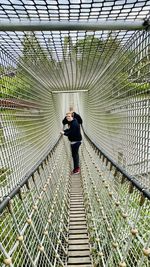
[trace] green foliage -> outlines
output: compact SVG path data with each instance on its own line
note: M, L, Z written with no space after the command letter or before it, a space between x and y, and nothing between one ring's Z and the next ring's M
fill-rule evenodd
M70 36L69 37L67 36L65 37L64 38L64 44L63 48L64 56L68 55L67 54L67 52L71 53L69 52L73 53L74 50L72 40Z
M0 168L0 183L6 180L6 176L10 174L10 170L7 168Z
M83 65L85 61L93 62L94 59L95 63L98 58L99 60L99 58L102 53L103 48L104 44L104 42L97 38L92 35L88 35L90 36L86 36L84 39L80 39L75 45L74 44L73 51L77 53L77 55L79 63L82 62Z
M132 94L143 92L148 93L148 92L150 89L150 83L143 83L133 82L135 83L132 82L127 85L131 88L129 89L132 89L130 93L130 95L134 95Z
M3 74L4 70L4 68L0 63L0 75Z
M19 63L18 67L20 68L20 65L27 66L25 65L32 67L36 70L37 67L42 67L42 65L46 66L47 65L51 62L50 61L48 58L48 56L42 47L38 39L33 32L29 32L24 35L23 41L23 45L22 56L20 56Z
M87 36L83 39L81 39L74 45L73 50L77 53L78 63L83 65L83 66L87 67L87 61L89 65L94 64L94 65L98 64L103 70L104 62L105 61L109 62L111 58L113 61L108 70L105 74L107 77L107 82L110 88L108 93L109 93L111 97L116 98L122 98L136 94L138 92L144 92L149 90L150 86L148 82L144 83L142 78L147 77L148 79L149 67L149 62L145 57L136 64L135 63L136 55L135 51L126 50L122 45L118 39L110 34L108 34L106 40L99 39L91 35ZM133 82L129 80L134 78L137 82ZM112 73L114 73L114 76L112 80ZM116 69L116 61L118 68ZM131 69L133 74L131 76ZM139 77L141 79L139 82ZM114 72L115 69L117 70Z
M110 88L109 93L111 97L126 97L137 92L137 90L145 90L145 86L142 84L138 84L131 81L134 79L147 75L149 68L149 64L146 57L135 65L135 59L136 55L135 52L125 50L118 39L110 34L109 33L106 39L100 39L92 35L88 35L83 39L79 39L74 45L70 36L64 37L63 53L66 60L68 54L72 57L72 61L77 55L77 62L79 67L90 68L93 64L103 68L106 63L105 61L109 62L112 57L114 61L109 68L104 75L108 76L107 80L110 81ZM15 77L2 76L1 81L1 88L0 97L5 98L18 97L16 98L30 99L33 91L33 85L31 81L31 76L29 81L30 71L29 74L23 66L27 66L28 70L30 67L34 73L42 70L46 73L48 69L53 69L55 59L54 59L51 48L49 46L49 53L52 55L50 60L42 47L38 39L33 32L24 34L22 54L20 57ZM119 67L116 71L112 81L111 73L115 70L114 69L116 62ZM59 68L64 66L63 59L62 62L56 64L59 72ZM4 67L0 65L1 72L4 73ZM116 52L120 50L120 54ZM150 85L146 85L147 89ZM11 69L8 65L8 70Z
M1 80L1 86L0 97L3 98L7 99L14 98L24 98L22 99L31 98L29 97L32 92L32 84L29 84L28 81L28 77L26 76L17 75L14 77L3 76Z
M34 65L38 64L38 62L41 57L42 52L41 49L40 45L37 39L33 33L31 32L27 33L29 34L24 35L23 44L23 50L22 54L23 54L21 58L24 63L33 63Z

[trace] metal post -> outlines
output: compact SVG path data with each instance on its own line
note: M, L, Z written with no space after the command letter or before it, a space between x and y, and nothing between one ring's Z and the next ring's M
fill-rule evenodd
M64 90L58 91L60 90L56 91L57 90L53 91L50 91L55 94L58 93L77 93L84 92L88 92L88 90L87 89L83 90L85 89L81 90L80 89L78 90Z
M67 21L63 22L59 21L51 22L53 21L44 22L46 21L39 21L37 22L31 21L17 22L19 21L4 22L0 21L0 31L54 31L67 31L65 30L72 31L79 31L84 30L88 31L107 30L140 30L149 29L150 25L148 21L139 20L133 21L115 21L111 21L99 20L101 21L90 22L92 21L84 22L77 22Z

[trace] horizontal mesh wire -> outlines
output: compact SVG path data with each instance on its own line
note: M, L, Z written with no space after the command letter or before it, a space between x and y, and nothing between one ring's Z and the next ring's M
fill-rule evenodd
M117 1L111 0L39 0L29 0L31 1L23 0L17 0L19 1L11 0L1 0L0 18L6 21L9 20L28 21L26 20L35 21L43 21L47 20L52 21L61 21L68 20L72 21L83 20L81 21L90 20L98 20L102 19L111 20L116 20L128 19L132 20L141 19L145 19L148 14L149 10L150 0L115 0Z
M9 52L2 48L1 55L1 82L0 103L1 107L0 120L0 174L1 198L8 194L37 162L44 154L48 149L52 148L54 144L58 139L60 126L56 118L56 112L52 95L48 89L48 85L46 85L42 82L38 71L35 76L33 72L27 68L29 67L22 67L19 61L22 59L15 59L15 55L13 55L13 51ZM41 61L37 56L34 61ZM36 63L31 60L31 63L35 64ZM27 61L24 57L23 62ZM31 50L33 48L31 44Z
M150 222L149 211L150 205L149 200L142 197L142 195L130 182L123 178L121 174L117 173L115 168L110 169L110 164L106 164L105 160L100 159L100 154L85 138L82 148L82 154L81 168L83 180L84 198L87 218L87 222L90 241L91 251L93 261L96 266L128 266L132 267L136 266L145 267L149 267L149 258L145 251L149 246L150 238L149 240Z
M132 175L136 176L140 183L149 190L150 188L150 141L149 137L150 127L149 119L150 109L150 66L149 33L143 32L137 32L121 47L110 57L107 65L103 65L103 70L95 80L91 89L86 94L86 98L84 93L79 97L81 112L85 122L85 130L88 135L98 147L102 149L121 166Z
M28 184L23 186L20 193L14 197L9 207L9 212L6 208L1 216L0 235L1 244L0 255L0 265L5 266L3 262L11 258L11 262L10 266L56 266L65 266L67 251L68 227L69 187L69 179L70 167L68 163L68 156L70 152L65 152L63 139L57 146L57 148L48 156L46 161L39 168L29 180Z
M2 176L1 180L2 186L2 196L7 194L32 165L45 150L48 145L53 144L59 134L59 128L61 124L61 114L65 112L69 106L68 102L60 97L60 104L54 106L55 93L59 92L88 90L88 93L80 94L78 107L81 111L86 126L85 128L88 135L93 137L95 142L132 174L137 176L144 186L149 187L149 181L148 177L149 169L149 95L150 87L149 82L150 64L149 59L150 55L149 46L149 32L114 31L90 32L84 32L61 32L21 33L2 32L1 36L2 40L1 44L2 52L1 77L1 104L2 108L1 117L1 149L4 160L1 162ZM55 114L60 114L58 120L56 120ZM87 107L83 104L85 100ZM58 132L54 136L53 132ZM34 152L34 158L31 156ZM43 137L41 142L41 134Z

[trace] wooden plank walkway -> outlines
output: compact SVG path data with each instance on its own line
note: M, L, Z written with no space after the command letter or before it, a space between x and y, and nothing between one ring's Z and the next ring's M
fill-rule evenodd
M69 241L68 258L68 262L67 266L70 267L92 267L90 255L90 251L89 244L87 229L85 213L84 205L83 200L83 192L81 182L81 176L79 175L72 175L71 180L70 202L70 210L69 221L70 219L69 228Z

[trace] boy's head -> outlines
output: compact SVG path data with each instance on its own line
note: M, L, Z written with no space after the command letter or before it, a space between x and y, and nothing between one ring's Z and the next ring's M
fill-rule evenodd
M67 112L66 115L67 122L68 120L69 122L73 120L73 116L72 112Z

